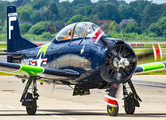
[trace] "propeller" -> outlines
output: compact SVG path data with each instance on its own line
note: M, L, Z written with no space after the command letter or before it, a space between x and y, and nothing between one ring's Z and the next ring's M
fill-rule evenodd
M122 72L121 74L122 68L121 68L119 69L118 69L115 75L114 74L113 80L110 85L109 94L110 96L115 97L117 91L119 87L120 82L122 78Z
M106 57L105 64L107 71L108 72L110 77L106 78L109 79L106 81L110 81L110 83L109 94L105 96L105 102L109 105L117 107L118 105L118 104L115 98L116 97L116 93L119 87L119 84L127 81L133 74L135 70L137 63L136 55L135 54L132 48L127 44L122 41L115 40L113 43L107 41L110 39L102 39L101 37L101 40L108 52Z

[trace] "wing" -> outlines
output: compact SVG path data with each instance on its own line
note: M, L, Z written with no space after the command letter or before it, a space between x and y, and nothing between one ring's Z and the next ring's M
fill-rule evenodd
M0 62L0 71L6 73L10 73L21 76L25 77L36 76L40 78L57 79L61 78L66 79L78 78L80 75L80 73L76 71L70 69L64 70L58 69L54 69L41 67L28 65L25 65L13 63L6 63Z
M161 62L157 62L142 64L138 65L135 71L136 74L144 72L153 71L161 70L162 69L166 68L166 61L159 61Z

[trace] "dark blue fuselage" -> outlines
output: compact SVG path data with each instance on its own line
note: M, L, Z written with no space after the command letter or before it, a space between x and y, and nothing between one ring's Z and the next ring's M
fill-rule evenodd
M93 80L93 82L96 81L100 82L104 80L100 77L101 70L101 66L104 65L106 56L108 52L107 49L99 40L98 43L94 43L90 38L86 38L81 42L82 39L73 39L70 45L70 40L57 41L56 39L52 39L54 40L44 49L45 51L41 50L43 46L29 49L30 50L22 50L22 52L24 52L21 62L23 64L33 65L57 69L67 69L74 70L80 73L81 73L81 75L79 79L78 78L75 80L71 80L75 83L76 82L83 82L87 81L88 82ZM33 62L39 60L40 58L42 62L37 63L33 64ZM47 59L47 63L43 63L43 59ZM111 40L109 44L113 44ZM82 42L81 43L81 44L78 43Z

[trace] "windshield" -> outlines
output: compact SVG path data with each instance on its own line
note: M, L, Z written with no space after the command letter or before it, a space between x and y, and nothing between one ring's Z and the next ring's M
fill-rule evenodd
M62 40L71 39L71 36L67 36L71 33L69 32L72 32L72 30L75 24L70 24L72 25L69 25L64 28L56 35L56 39L58 40Z
M97 32L100 28L96 25L92 23L88 22L80 22L78 23L74 23L67 26L60 31L56 36L56 40L60 41L63 40L67 40L79 38L94 37L96 30Z

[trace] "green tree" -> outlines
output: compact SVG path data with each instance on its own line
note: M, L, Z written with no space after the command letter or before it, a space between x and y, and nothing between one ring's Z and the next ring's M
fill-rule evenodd
M33 12L33 13L30 18L32 23L35 24L38 22L40 22L42 19L40 13L41 12Z
M17 9L18 15L19 17L20 15L19 20L22 21L30 21L30 16L31 16L33 12L31 8L27 7L24 7L22 6Z
M0 2L0 25L3 26L3 23L5 19L5 15L3 11L4 11L5 8L3 4Z
M70 21L67 21L67 24L69 24L77 22L86 21L90 21L88 17L81 15L76 15L72 17L68 20Z
M5 20L4 23L3 29L3 33L7 33L7 20Z
M114 32L118 32L119 33L120 32L120 28L118 24L114 21L112 21L109 27L109 31Z
M107 17L105 16L107 15L103 14L103 10L105 13L104 9L105 11L105 6L102 4L97 4L93 10L93 13L91 14L95 14L99 17L98 18L103 20Z
M74 12L72 11L74 11L72 7L68 7L65 12L64 16L66 20L65 21L71 17L71 15L72 17Z
M46 31L46 23L44 22L40 22L31 27L29 31L28 32L28 33L33 34L41 35L42 33Z
M26 12L22 12L21 15L20 20L23 21L30 21L30 17L28 13Z
M22 35L28 32L31 27L31 25L26 23L21 25L20 26L20 31Z
M166 29L166 16L162 17L161 19L159 19L157 23L159 27L160 27L162 32Z
M92 6L86 6L84 10L85 15L89 17L91 15L92 11Z
M153 23L149 26L148 33L154 33L158 36L162 36L162 32L161 29L157 23Z
M119 4L122 5L126 5L127 4L125 0L118 0Z
M52 16L51 12L48 10L45 11L40 13L41 22L42 21L48 21L53 19ZM54 13L54 15L55 15L55 14Z
M79 14L84 15L85 13L84 7L80 7L77 12Z
M48 0L33 0L31 3L33 9L39 9L44 6L48 6Z
M166 10L164 11L163 12L161 16L162 17L166 16Z
M3 26L3 21L4 20L0 19L0 26Z
M109 31L109 27L111 23L108 19L107 21L105 21L101 27L104 32L107 33Z
M51 33L52 34L57 31L53 31L55 30L54 25L52 21L51 20L47 26L47 31Z
M123 31L125 33L134 33L141 34L142 32L142 30L139 25L135 22L129 22L125 27Z
M58 21L54 21L56 22L54 23L62 28L64 27L64 22L60 20L56 20Z
M159 36L155 33L151 32L152 33L149 33L148 37L157 37Z
M104 11L105 17L105 19L114 20L119 23L121 20L119 12L116 6L111 4L107 4L105 8L105 13Z
M48 9L51 13L50 14L54 15L55 14L57 18L59 15L58 8L57 7L55 3L55 2L51 4L50 5ZM55 19L54 17L53 19Z
M4 27L0 26L0 34L4 33L3 32L3 28Z
M157 4L148 4L145 8L145 9L142 15L141 26L142 26L147 29L148 29L148 28L152 23L156 23L160 17L160 9L161 9L159 5Z
M133 17L135 10L133 7L127 6L129 7L125 7L121 12L121 14L122 18L127 19L131 19L129 18Z
M68 1L63 1L59 4L59 8L62 9L66 8L71 7L71 3Z
M52 36L50 32L43 32L41 36L42 38L47 39L52 39Z
M136 1L132 1L128 4L132 7L135 8L138 12L142 14L142 13L147 5L152 3L152 1L142 0L134 0Z
M70 4L75 8L77 8L84 7L90 5L91 5L91 0L72 0L74 1Z
M22 1L21 6L23 6L27 4L29 2L31 2L31 0L23 0L23 3Z
M163 37L165 37L166 39L166 28L163 33Z

